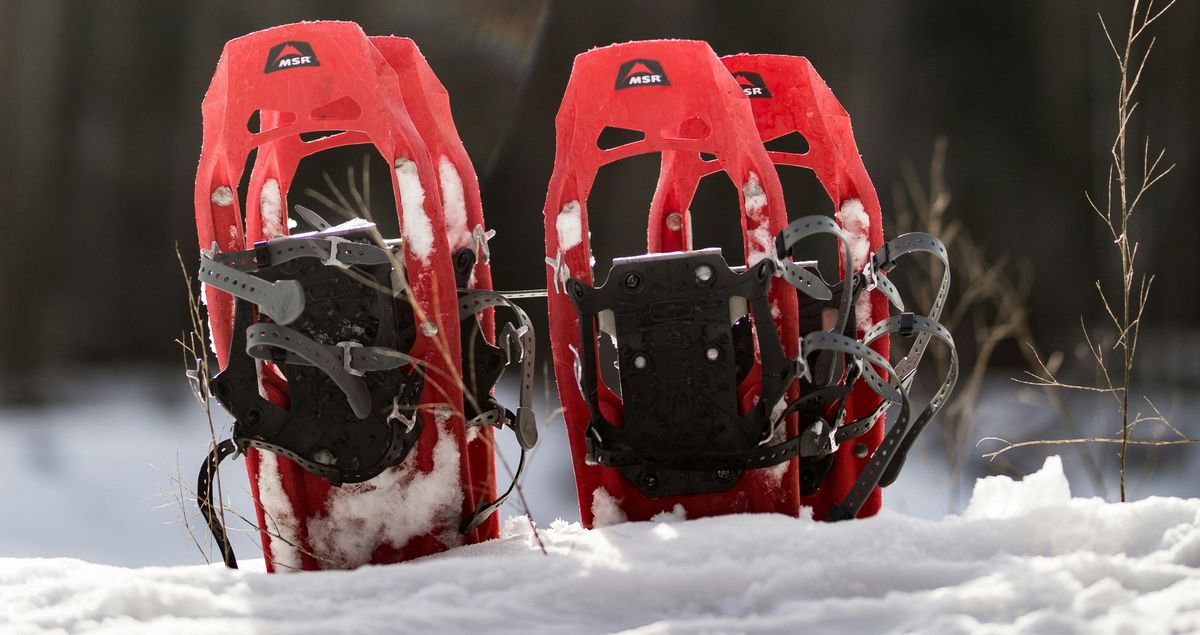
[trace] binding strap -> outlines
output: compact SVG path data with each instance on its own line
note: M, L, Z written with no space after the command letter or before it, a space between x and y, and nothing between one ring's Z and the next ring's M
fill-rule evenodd
M826 301L832 299L832 291L821 279L818 273L811 271L791 260L787 260L788 255L795 259L794 246L805 238L819 234L829 234L837 238L841 244L843 281L852 275L853 267L852 255L848 239L838 224L832 218L821 215L808 215L792 221L776 238L776 273L799 291L817 300ZM843 292L838 312L838 319L832 332L839 333L844 331L852 305L853 297ZM830 382L834 382L836 376L831 373Z
M946 344L950 352L950 366L942 383L926 407L911 425L909 419L910 407L907 391L902 392L902 410L897 420L868 461L865 468L840 504L830 507L829 518L834 521L855 518L875 486L887 486L896 478L908 452L918 436L945 402L957 381L958 365L956 350L949 332L940 324L927 317L907 313L897 316L892 316L874 325L863 338L864 345L869 345L884 334L925 334Z
M246 352L250 357L261 360L316 367L329 376L345 395L355 415L362 420L369 415L371 407L370 391L362 377L368 371L392 370L408 364L421 365L422 361L401 352L382 347L366 346L350 340L333 345L323 345L293 329L275 324L263 322L254 324L246 329Z
M200 282L229 293L235 297L256 304L260 312L270 317L276 324L286 325L292 323L304 313L305 301L303 286L296 280L282 280L275 282L270 282L207 257L202 257L199 272Z
M884 275L895 268L900 257L914 253L929 253L935 255L943 265L943 275L927 318L935 323L939 321L947 299L951 280L948 253L942 242L936 237L924 232L910 232L902 235L883 245L870 259L863 271L868 290L878 288L898 310L904 311L904 305L894 284ZM903 385L907 389L911 382L915 371L933 334L927 331L918 330L916 338L908 353L896 366L896 370L903 379Z
M519 364L521 371L521 385L517 410L515 414L499 405L481 413L465 423L468 428L487 425L512 428L521 448L519 462L511 483L505 492L492 501L480 504L468 519L460 526L460 532L465 533L473 530L499 508L515 490L523 475L526 462L526 453L535 446L538 438L535 415L532 408L533 380L536 364L535 354L536 346L533 324L527 313L508 298L497 292L486 290L459 290L460 320L469 319L488 309L502 307L512 310L520 323L519 327L506 323L497 339L497 343L506 356L506 366Z
M946 403L957 382L959 371L959 365L956 348L950 333L943 325L927 317L908 313L894 316L878 323L864 336L864 340L868 345L886 333L894 333L908 338L914 334L919 338L924 336L927 342L930 338L936 338L946 346L949 354L949 366L945 376L924 410L917 418L911 429L898 444L893 458L879 481L882 486L890 485L896 479L909 451L916 439L936 414ZM910 382L915 373L907 378Z
M327 235L322 237L284 237L257 243L253 249L241 251L213 253L210 260L244 272L251 272L265 267L279 265L300 258L316 258L325 264L345 268L349 266L369 266L395 264L398 260L399 246L389 243L386 250L375 245L345 239L335 235ZM362 231L362 227L356 227L355 231Z
M201 468L198 476L196 489L198 506L212 534L226 566L231 569L238 569L238 564L226 531L221 519L214 509L213 502L213 484L220 463L227 458L238 453L238 448L231 439L226 439L215 445L210 452Z

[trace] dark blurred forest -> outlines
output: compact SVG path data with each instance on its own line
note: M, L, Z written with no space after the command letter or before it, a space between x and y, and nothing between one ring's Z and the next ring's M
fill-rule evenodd
M744 2L360 1L275 0L248 2L0 0L0 401L36 402L52 395L57 374L144 365L183 371L176 339L188 324L186 289L174 250L191 266L196 257L192 189L201 136L200 104L224 42L254 30L304 19L345 19L359 22L368 34L397 34L415 38L450 93L459 129L480 175L488 223L499 232L491 245L498 289L542 287L541 212L554 154L554 118L575 54L611 42L665 37L706 39L718 53L771 52L808 56L852 116L857 142L889 216L905 164L926 172L936 137L949 139L946 170L952 201L947 216L961 220L990 258L1009 257L1013 277L1023 267L1033 275L1029 300L1034 334L1047 350L1075 346L1081 322L1103 317L1092 280L1112 277L1119 265L1106 230L1087 207L1084 190L1102 191L1114 129L1118 73L1095 14L1100 11L1118 26L1129 18L1126 3L1025 0L1009 2L914 1ZM1200 384L1200 261L1191 250L1200 236L1200 216L1192 205L1200 196L1200 2L1180 2L1154 29L1157 39L1131 127L1134 148L1147 133L1177 167L1149 196L1137 220L1140 269L1156 276L1143 347L1144 364L1181 383ZM603 176L591 209L607 218L596 249L610 254L644 250L644 220L657 171L653 160L637 161ZM735 206L727 191L707 188L696 205ZM1020 365L1016 345L997 352L997 363ZM820 207L819 199L797 195L788 208Z

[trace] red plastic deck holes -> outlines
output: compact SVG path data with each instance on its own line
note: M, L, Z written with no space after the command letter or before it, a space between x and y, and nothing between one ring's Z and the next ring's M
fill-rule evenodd
M475 172L454 126L446 93L411 39L392 37L368 38L355 23L310 22L267 29L228 42L203 103L204 137L194 196L199 243L206 256L201 269L214 349L225 375L246 352L258 360L248 376L257 380L264 403L252 403L258 395L239 396L233 379L214 378L215 395L236 415L234 442L244 451L268 571L306 570L398 562L499 535L491 426L510 424L517 418L494 402L490 390L504 365L495 334L493 309L507 303L490 295L487 238ZM359 221L331 228L314 215L317 233L288 238L288 197L300 160L324 150L367 143L389 164L402 241L384 240L370 223ZM256 324L283 323L251 286L274 290L295 280L278 280L298 268L305 274L302 303L306 310L346 311L353 291L359 293L359 319L329 326L305 312L295 319L294 330L255 328ZM222 255L244 253L241 270L257 270L262 277L234 287L220 266L239 264ZM340 437L329 423L345 400L357 409L341 413L362 438ZM532 349L532 333L516 328L505 332L504 346ZM237 190L249 153L257 148L243 209ZM305 415L312 419L310 435L287 437ZM377 447L389 448L370 468L358 464ZM378 271L373 290L356 282L367 271ZM237 310L256 315L243 337ZM519 410L528 438L533 425L524 408ZM269 329L289 339L263 343ZM310 394L312 382L322 383L326 392ZM290 427L270 423L291 416ZM246 125L257 114L258 130Z

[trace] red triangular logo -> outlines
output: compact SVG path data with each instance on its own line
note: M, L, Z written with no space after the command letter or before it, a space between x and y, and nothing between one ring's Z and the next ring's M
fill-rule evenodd
M288 44L277 56L277 58L289 57L296 56L301 56L303 55L295 46Z
M639 62L632 67L626 75L629 76L641 74L655 74L652 70L643 63Z

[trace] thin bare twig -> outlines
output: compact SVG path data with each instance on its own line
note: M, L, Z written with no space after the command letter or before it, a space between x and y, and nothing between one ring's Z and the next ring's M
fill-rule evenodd
M1131 235L1131 220L1148 191L1174 169L1174 165L1163 167L1164 149L1152 155L1148 135L1143 144L1141 172L1131 180L1128 153L1129 124L1139 105L1134 98L1156 41L1153 36L1144 48L1139 46L1143 33L1174 4L1173 0L1156 9L1154 0L1147 0L1143 8L1140 0L1132 0L1124 42L1115 41L1103 15L1098 16L1102 31L1117 63L1119 82L1116 104L1116 130L1109 152L1111 159L1107 174L1103 209L1090 192L1084 194L1089 207L1101 220L1112 238L1119 264L1120 288L1110 292L1099 279L1094 282L1104 313L1116 332L1110 347L1102 346L1083 323L1083 335L1102 383L1098 385L1069 384L1061 381L1047 368L1038 355L1033 356L1041 368L1041 373L1028 373L1034 380L1020 382L1048 388L1110 394L1116 398L1120 424L1119 438L1085 437L1061 440L1041 440L1012 443L999 439L1006 446L984 456L991 459L1012 449L1031 446L1098 443L1119 443L1118 464L1121 500L1126 501L1127 462L1129 446L1158 446L1194 443L1195 439L1185 436L1155 408L1156 416L1148 417L1130 411L1129 400L1133 387L1137 345L1154 278L1143 274L1136 286L1139 243ZM1180 437L1170 440L1132 439L1131 434L1141 422L1160 422ZM1117 382L1110 371L1104 352L1105 347L1120 352Z

